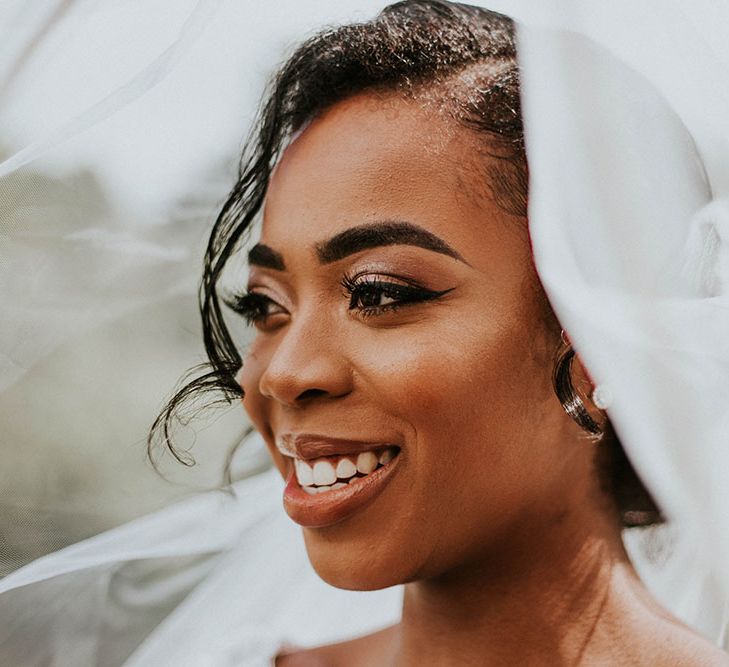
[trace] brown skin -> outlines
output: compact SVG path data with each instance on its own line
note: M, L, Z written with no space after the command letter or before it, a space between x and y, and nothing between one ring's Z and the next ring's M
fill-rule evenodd
M252 267L249 287L274 301L243 365L244 406L284 477L292 463L275 448L275 434L291 431L320 433L340 438L397 443L402 447L397 472L379 496L359 511L333 526L303 529L308 555L318 574L330 584L346 589L369 590L406 583L403 618L397 626L361 639L278 657L277 665L671 665L725 665L726 657L657 606L636 576L624 550L612 501L602 490L594 465L594 445L564 412L551 387L551 372L560 329L546 307L533 267L525 220L508 216L483 194L482 170L469 169L479 138L418 101L361 95L338 104L318 118L288 147L274 174L266 201L261 241L284 255L286 271ZM407 220L431 231L460 253L464 261L408 244L373 248L327 265L319 264L314 245L352 226L383 220ZM431 290L453 290L437 299L367 315L351 309L340 280L360 273L399 283L398 275ZM575 365L575 383L590 387L579 360Z

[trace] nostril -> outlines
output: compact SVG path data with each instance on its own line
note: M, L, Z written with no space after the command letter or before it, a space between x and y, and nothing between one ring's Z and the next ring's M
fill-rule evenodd
M308 399L324 396L328 393L322 389L312 388L304 391L299 394L296 400L301 401Z

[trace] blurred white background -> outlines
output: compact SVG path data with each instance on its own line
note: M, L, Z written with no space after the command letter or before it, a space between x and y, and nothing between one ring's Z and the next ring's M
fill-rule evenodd
M321 25L370 16L379 8L379 2L274 2L163 0L96 2L89 0L5 0L0 5L0 160L0 276L0 576L40 555L153 510L197 490L220 486L227 456L248 425L238 404L217 419L200 421L180 435L180 445L194 444L195 468L185 468L168 456L160 458L161 477L147 461L145 439L149 426L183 371L204 359L195 297L206 239L217 209L234 182L239 153L268 76L296 43ZM240 451L239 475L266 462L261 453Z

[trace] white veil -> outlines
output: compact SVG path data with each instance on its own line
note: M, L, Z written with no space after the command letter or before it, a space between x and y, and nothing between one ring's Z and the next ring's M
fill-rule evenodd
M521 30L521 51L530 171L530 229L538 272L561 321L596 382L609 386L613 400L608 412L632 462L669 519L668 527L646 531L627 531L626 540L645 581L671 610L707 635L723 641L729 595L729 489L725 474L729 461L729 145L729 50L692 26L694 20L709 18L701 2L682 6L672 2L561 3L559 15L548 17L551 24L580 34ZM714 7L714 20L729 26L729 7ZM650 552L659 546L664 550L659 559Z
M4 507L21 506L35 517L60 506L64 511L35 531L54 533L59 516L80 515L86 521L34 549L6 533L7 552L0 586L0 663L30 665L265 665L281 640L310 645L366 632L398 618L399 589L364 594L338 591L320 582L308 566L299 533L280 508L281 484L273 470L255 474L265 456L254 435L230 492L189 493L215 486L215 471L241 433L239 410L200 434L194 453L201 464L192 483L177 471L173 490L151 494L153 474L137 464L140 478L119 483L120 468L143 458L143 428L125 430L119 411L146 426L180 369L199 360L193 297L206 225L232 179L225 152L197 153L211 166L206 173L182 170L186 158L172 146L196 142L190 128L200 127L199 145L232 140L219 127L249 120L254 105L230 92L243 85L258 89L286 45L304 36L294 28L295 7L255 8L210 0L176 3L154 0L166 18L146 27L147 41L127 44L125 31L116 47L135 52L133 62L105 69L116 74L62 113L41 109L45 92L29 75L55 63L105 21L135 29L134 12L73 2L38 2L31 21L27 4L10 2L0 15L3 37L0 114L10 138L0 170L0 407L7 444L0 496ZM595 380L611 389L609 415L637 471L669 518L667 527L627 530L624 537L643 579L665 605L718 644L724 642L729 592L729 292L729 51L720 30L729 24L729 7L710 2L594 1L540 3L499 0L482 4L523 21L519 36L530 180L530 229L537 268L553 306ZM155 95L173 99L169 108L194 104L182 91L213 95L189 69L211 49L238 60L224 83L239 119L208 112L226 104L222 93L200 119L174 118L179 136L163 142L168 116L155 114ZM68 439L113 440L117 446L70 458L68 469L119 456L95 487L72 481L54 497L50 483L28 502L22 487L37 469L42 480L62 464L53 434L60 422ZM313 3L306 28L372 15L380 3ZM123 147L138 130L166 163L155 172ZM175 215L165 214L154 194L165 184L164 170L188 187L203 182L191 198L170 184ZM110 190L110 181L142 188L137 171L148 169L152 185L134 206ZM69 168L68 154L88 156L100 145L113 158L96 172ZM235 36L243 28L265 57L244 50L231 57ZM54 42L45 28L60 15L64 21ZM27 564L19 543L35 556L69 545ZM23 122L23 108L47 122ZM87 56L111 46L92 42ZM94 430L77 430L82 419L95 423ZM43 468L27 464L33 455L44 458ZM179 341L179 329L194 332Z

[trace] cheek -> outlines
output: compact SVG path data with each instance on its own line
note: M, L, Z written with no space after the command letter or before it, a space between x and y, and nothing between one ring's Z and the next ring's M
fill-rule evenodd
M249 349L248 353L244 359L238 377L241 386L244 392L243 406L251 421L258 431L268 440L272 439L266 418L267 400L260 394L259 387L260 379L265 369L265 362L262 357L261 351L257 348L255 341Z
M238 376L239 382L244 392L242 404L253 426L263 437L272 460L285 480L289 471L289 465L286 459L276 447L274 435L272 431L269 412L271 403L259 392L259 382L265 366L262 362L261 352L256 350L254 343L249 350L247 357L243 360L243 364Z
M484 319L441 329L407 336L407 344L377 345L377 364L368 366L366 382L375 392L382 407L408 425L413 439L407 450L407 480L402 480L409 490L408 527L417 526L417 534L410 537L420 544L428 566L441 567L441 559L464 555L452 546L459 543L464 551L476 549L490 540L526 505L543 493L543 468L548 467L555 448L535 435L543 412L552 401L549 368L543 355L534 353L534 342L521 318L498 322ZM436 553L438 543L450 545L443 554Z
M441 434L451 449L465 450L465 445L449 439L457 433L475 435L484 442L508 432L512 435L533 418L533 409L549 390L549 370L530 350L530 343L520 323L495 324L490 321L476 321L469 324L457 324L402 337L400 341L389 345L380 343L367 360L363 359L365 382L384 398L381 402L413 425L420 436Z

